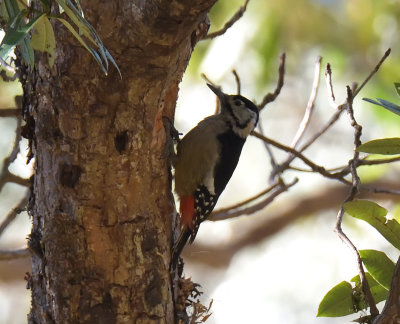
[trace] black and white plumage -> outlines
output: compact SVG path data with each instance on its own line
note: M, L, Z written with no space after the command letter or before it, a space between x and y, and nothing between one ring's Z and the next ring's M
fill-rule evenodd
M178 143L177 152L177 158L174 164L175 170L175 190L179 197L180 201L181 227L181 234L173 248L172 264L175 265L182 250L188 239L191 244L196 236L200 224L209 216L231 177L238 163L242 148L247 137L257 124L259 116L259 112L257 106L246 98L240 95L227 95L215 86L208 84L209 88L218 96L220 103L220 113L206 118L195 127Z

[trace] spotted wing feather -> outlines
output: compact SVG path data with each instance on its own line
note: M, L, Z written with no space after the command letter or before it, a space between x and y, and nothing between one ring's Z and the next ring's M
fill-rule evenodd
M200 225L210 214L214 208L219 196L210 194L210 193L206 186L201 186L195 190L194 197L194 206L196 214L196 218L193 219L192 229L192 233L190 237L189 244L193 243L198 231Z

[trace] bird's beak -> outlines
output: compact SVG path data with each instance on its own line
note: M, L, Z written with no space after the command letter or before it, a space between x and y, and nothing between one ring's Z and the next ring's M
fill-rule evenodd
M216 94L220 101L222 106L227 102L227 95L222 92L219 88L209 83L207 83L207 86Z

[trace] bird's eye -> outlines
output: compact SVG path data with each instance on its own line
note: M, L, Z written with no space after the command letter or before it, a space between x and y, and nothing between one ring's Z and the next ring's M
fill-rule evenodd
M237 99L234 101L234 104L237 106L241 106L243 103L241 100Z

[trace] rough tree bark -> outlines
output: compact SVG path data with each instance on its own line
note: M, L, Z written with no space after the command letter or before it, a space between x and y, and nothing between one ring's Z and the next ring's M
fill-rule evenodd
M373 318L372 324L395 324L400 323L400 257L399 257L395 268L388 297L385 303L385 305L381 313L374 320Z
M29 211L34 221L29 246L33 252L33 270L30 282L32 291L32 308L28 318L31 323L174 323L174 306L169 267L174 211L170 174L164 151L165 136L161 120L162 115L173 117L179 84L195 44L207 29L207 13L216 0L163 0L131 1L87 0L82 2L86 16L98 32L121 68L123 80L113 68L107 78L89 55L64 27L56 24L57 52L54 68L49 68L45 55L36 56L36 70L24 72L23 81L25 99L24 112L26 123L24 135L30 139L32 153L36 160Z

